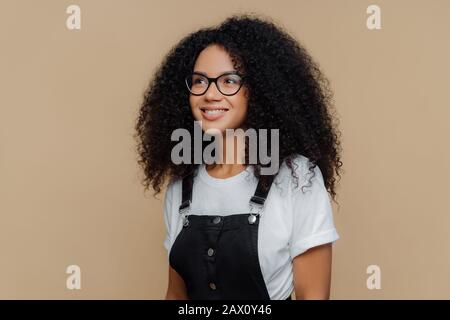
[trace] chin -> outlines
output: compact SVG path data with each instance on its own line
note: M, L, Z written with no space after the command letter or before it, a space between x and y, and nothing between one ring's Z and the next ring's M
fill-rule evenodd
M216 123L208 123L208 121L202 120L202 123L203 131L212 130L217 130L221 132L223 134L225 134L225 129L226 131L227 126L222 124ZM215 133L214 131L213 133Z

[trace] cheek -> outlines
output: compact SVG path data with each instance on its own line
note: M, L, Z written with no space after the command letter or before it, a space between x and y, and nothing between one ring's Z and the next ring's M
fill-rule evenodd
M240 96L238 97L234 97L236 98L231 101L230 99L230 102L233 106L233 112L228 119L228 122L229 120L228 126L232 128L236 128L241 127L243 123L244 123L247 116L247 111L248 107L247 100L244 96Z
M194 96L191 95L189 98L189 103L191 110L191 112L195 115L201 112L200 111L196 106L198 101L198 97Z
M244 96L240 96L236 97L235 101L233 101L233 104L239 114L245 114L247 111L247 106L248 106L246 97Z
M194 105L195 107L195 96L190 96L189 99L189 103L192 111L193 107Z
M248 91L243 88L242 89L242 90L236 98L238 99L238 103L241 109L245 112L247 111L248 103Z

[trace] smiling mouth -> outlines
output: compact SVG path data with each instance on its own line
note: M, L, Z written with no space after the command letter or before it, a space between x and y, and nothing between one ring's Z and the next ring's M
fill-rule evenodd
M200 108L203 119L207 120L208 121L214 121L222 118L229 110L229 109L219 107L219 106L215 107L204 107Z
M206 114L211 115L216 115L224 113L228 111L229 110L224 108L222 109L218 109L220 108L215 109L201 108L200 109L201 111Z

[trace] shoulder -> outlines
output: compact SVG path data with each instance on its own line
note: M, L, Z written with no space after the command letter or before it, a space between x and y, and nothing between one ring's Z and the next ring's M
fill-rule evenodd
M181 190L182 179L177 177L171 177L168 182L166 190L166 194L171 196L179 189Z
M277 177L279 182L283 181L283 182L288 184L294 189L298 186L309 186L313 183L323 184L323 177L320 169L318 165L313 165L309 158L301 154L297 154L291 158L291 165L290 167L284 159L282 163Z
M166 217L167 215L168 217L180 200L180 196L181 192L182 179L178 178L170 178L170 179L167 185L164 197L164 202Z

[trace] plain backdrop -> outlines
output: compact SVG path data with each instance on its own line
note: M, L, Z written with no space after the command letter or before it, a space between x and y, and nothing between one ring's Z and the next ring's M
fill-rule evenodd
M0 299L163 299L166 291L168 263L163 241L166 233L162 212L163 193L154 199L151 192L144 193L132 135L135 119L147 84L167 51L189 32L219 23L233 13L252 12L273 18L305 46L331 82L342 133L344 173L338 189L338 206L333 203L334 217L340 238L333 247L332 299L339 299L450 298L450 273L448 183L450 177L448 139L450 132L449 124L450 28L450 1L363 1L359 0L329 1L250 0L246 1L125 1L1 0L0 8ZM81 7L81 30L68 30L66 9L71 3ZM81 269L81 290L68 290L66 267L77 264ZM368 5L381 7L381 30L369 30L366 25ZM369 290L367 286L367 267L378 265L381 271L381 289Z

